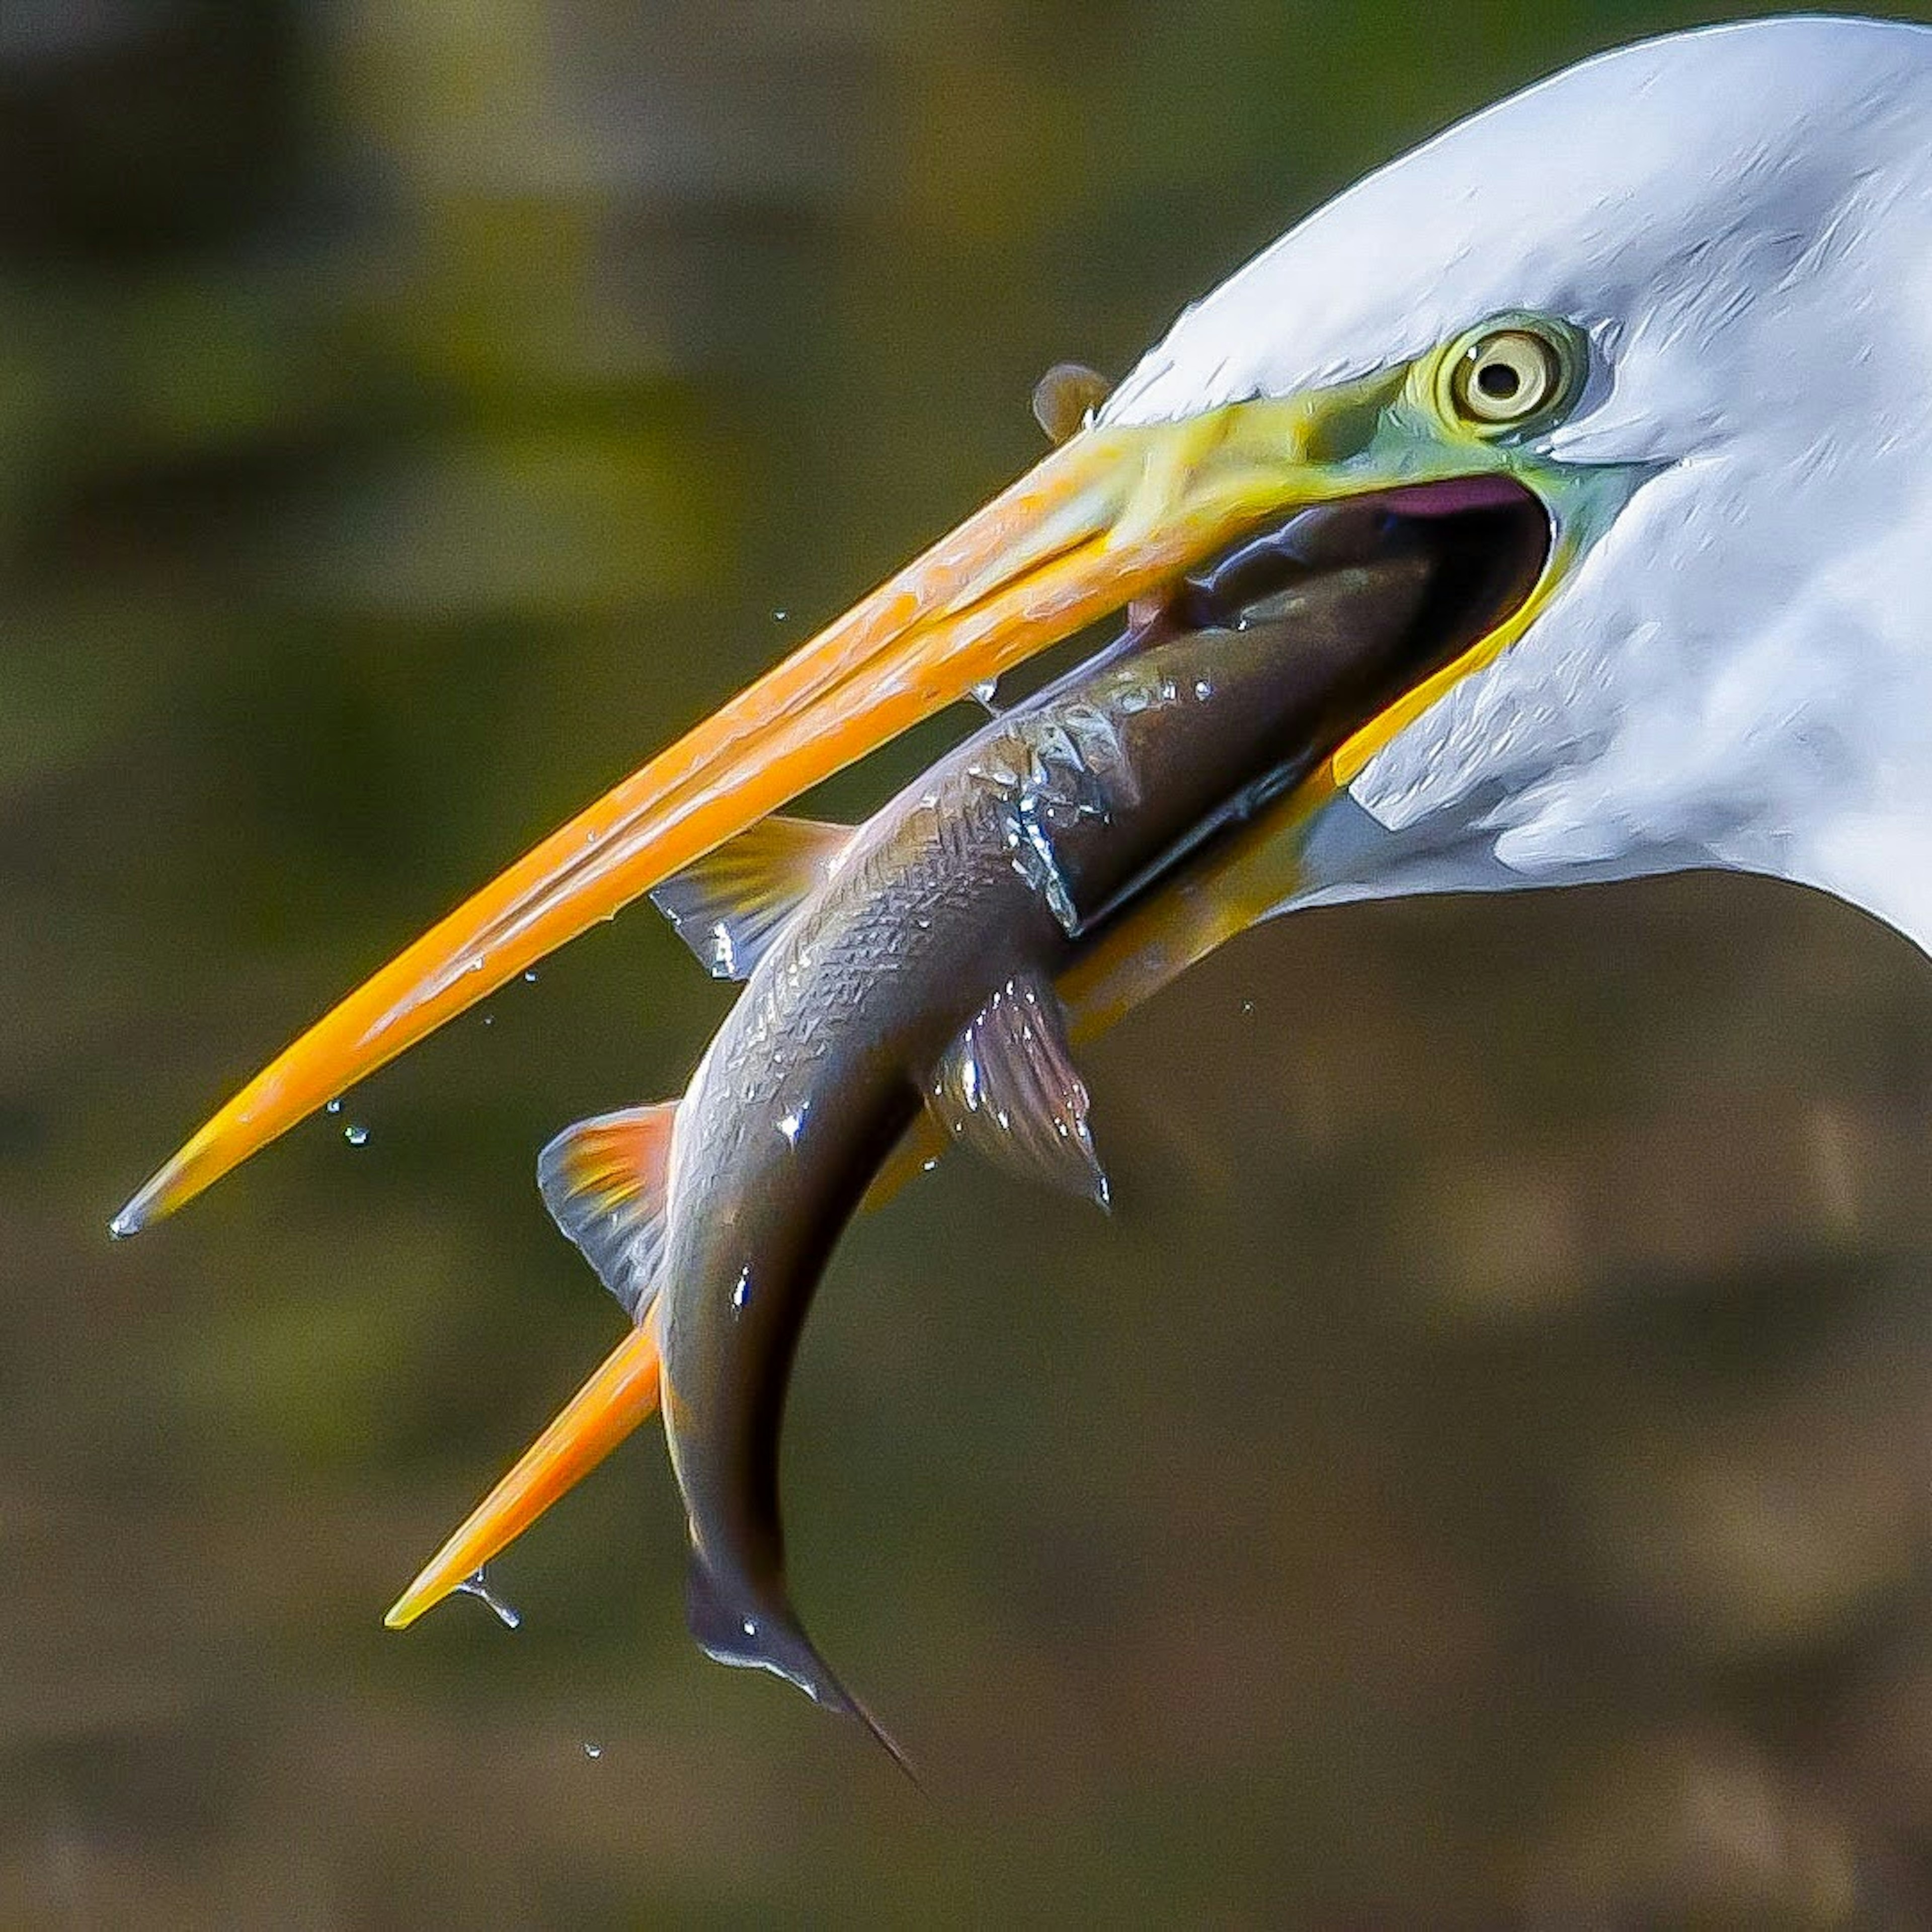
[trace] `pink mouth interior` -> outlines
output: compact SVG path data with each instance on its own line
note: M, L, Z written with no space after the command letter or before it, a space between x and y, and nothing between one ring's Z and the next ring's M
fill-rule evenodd
M1377 494L1376 499L1406 516L1442 516L1520 502L1529 494L1516 481L1501 474L1488 474L1396 488Z

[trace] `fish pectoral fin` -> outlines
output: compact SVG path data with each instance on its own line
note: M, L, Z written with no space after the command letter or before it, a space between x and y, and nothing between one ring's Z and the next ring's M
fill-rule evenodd
M562 1131L545 1147L538 1159L539 1191L560 1228L581 1250L600 1280L636 1323L650 1307L664 1248L668 1159L677 1103L667 1102L620 1112L582 1121Z
M790 914L821 886L853 836L851 827L776 814L720 846L654 889L650 896L713 977L740 980L749 976Z
M1011 1170L1108 1205L1109 1187L1088 1129L1089 1091L1071 1059L1062 1002L1049 982L1030 975L1015 977L995 992L944 1055L928 1087L928 1105L948 1132Z

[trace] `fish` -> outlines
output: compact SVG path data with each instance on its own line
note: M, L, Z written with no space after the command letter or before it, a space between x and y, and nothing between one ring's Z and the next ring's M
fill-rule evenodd
M543 1199L633 1324L618 1348L398 1602L388 1621L405 1624L470 1575L658 1405L690 1533L688 1622L700 1648L721 1662L772 1671L898 1749L827 1665L791 1602L778 1484L779 1433L792 1364L812 1300L845 1223L905 1149L957 1141L1012 1171L1105 1206L1110 1196L1070 1038L1081 1020L1101 1024L1212 944L1240 867L1280 848L1278 818L1336 744L1529 589L1541 567L1545 526L1504 545L1462 542L1468 518L1521 518L1510 506L1453 504L1436 517L1371 498L1306 511L1236 544L1102 651L976 730L858 828L771 817L658 886L652 896L709 970L744 984L679 1100L600 1115L560 1134L538 1161ZM1500 551L1514 561L1472 582L1467 558ZM1280 890L1275 860L1250 891Z

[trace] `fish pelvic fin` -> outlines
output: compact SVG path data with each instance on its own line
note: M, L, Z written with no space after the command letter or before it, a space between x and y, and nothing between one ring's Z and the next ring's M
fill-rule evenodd
M737 980L749 976L793 911L822 886L854 835L850 826L776 814L717 848L652 890L651 898L713 977Z
M614 1113L580 1122L562 1132L543 1149L538 1165L538 1190L558 1226L586 1256L598 1276L636 1324L650 1307L666 1240L669 1157L677 1103L665 1102Z
M1008 1170L1108 1206L1109 1185L1090 1133L1090 1094L1070 1055L1064 1008L1052 984L1039 976L1022 975L1009 980L994 993L943 1056L928 1086L928 1106L952 1137L976 1148Z
M791 1683L820 1706L857 1724L881 1747L918 1789L925 1787L904 1751L860 1701L846 1690L814 1646L788 1604L763 1602L727 1588L700 1551L693 1546L687 1582L687 1616L692 1636L709 1658L729 1666L766 1670Z

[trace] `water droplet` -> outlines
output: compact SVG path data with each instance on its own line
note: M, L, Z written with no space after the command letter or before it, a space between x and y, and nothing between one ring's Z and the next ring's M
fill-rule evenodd
M1204 679L1197 680L1194 686L1194 694L1197 700L1205 700L1213 695L1213 686L1210 682Z
M352 1123L344 1128L343 1138L350 1147L359 1148L365 1144L369 1138L369 1132L366 1126L358 1123Z
M537 982L538 974L535 968L526 970L522 975L523 980L526 983L534 984Z
M998 701L998 686L997 677L976 682L972 688L972 696L988 714L997 717L1001 714Z
M484 1604L506 1628L513 1630L520 1628L522 1620L520 1613L494 1592L488 1580L485 1570L481 1568L456 1586L458 1593L472 1596Z
M928 1156L922 1163L922 1172L933 1172L938 1164L938 1156Z
M1254 1001L1251 999L1246 999L1242 1002L1242 1010L1244 1014L1252 1014L1254 1010Z
M748 1638L755 1639L758 1634L758 1626L754 1619L747 1618L741 1619L741 1629L743 1635Z
M802 1112L790 1112L780 1117L776 1124L778 1131L790 1144L795 1146L802 1124Z
M750 1269L747 1267L742 1269L732 1292L731 1300L734 1309L741 1310L747 1306L750 1297L751 1283Z
M339 1114L341 1110L343 1102L340 1097L332 1099L326 1102L325 1111L331 1115Z
M789 612L784 608L775 608L772 613L774 620L780 622L786 621Z
M586 1739L583 1744L584 1754L586 1758L593 1760L600 1760L603 1754L603 1745Z
M492 1025L494 1022L494 1015L486 1014L482 1017L482 1024L486 1027Z

